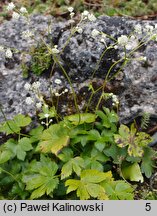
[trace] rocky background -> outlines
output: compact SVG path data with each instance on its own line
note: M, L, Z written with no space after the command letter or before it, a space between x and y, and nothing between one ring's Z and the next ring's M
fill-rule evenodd
M79 99L79 105L80 109L83 107L88 97L88 87L90 82L93 82L97 86L101 85L109 68L119 57L121 51L115 50L111 50L105 54L95 75L92 81L91 76L98 60L99 60L102 53L106 45L90 35L93 29L95 29L107 33L116 38L121 35L129 33L138 22L144 27L148 23L154 26L157 22L156 20L152 21L140 21L117 17L100 16L94 23L89 22L83 23L83 34L76 33L71 39L61 56L61 62L70 77ZM141 49L135 52L135 57L146 56L146 64L139 61L132 61L125 67L120 75L111 82L109 84L107 91L115 93L120 101L119 112L121 122L127 123L140 113L148 112L153 116L154 126L156 125L157 120L157 42L151 42ZM36 111L33 105L28 106L25 102L26 97L31 95L24 89L24 85L27 81L31 83L38 80L41 82L41 90L46 97L49 97L48 82L49 75L47 73L39 77L32 74L27 78L23 78L20 65L21 59L21 54L14 54L13 60L6 59L2 53L0 55L0 103L2 106L4 112L8 119L19 113L34 115ZM16 20L6 21L0 25L0 45L15 48L21 51L28 51L33 44L38 45L34 40L23 40L20 33L28 29L35 31L36 39L39 40L40 34L45 35L49 24L51 28L51 37L45 36L46 41L50 43L52 42L57 45L59 49L63 47L70 34L70 21L58 22L51 16L32 15L29 27L23 18ZM68 88L70 93L70 87L62 72L57 68L55 68L55 72L50 80L50 85L59 91ZM71 113L70 108L65 107L68 103L68 98L73 103L68 94L63 95L61 99L62 103L59 104L59 109L64 112ZM56 84L55 81L56 78L61 80L61 84ZM0 122L4 121L2 114L0 114ZM31 61L30 57L28 55L27 64ZM106 43L110 43L109 39L107 39ZM94 103L90 106L94 106L95 102ZM119 65L115 68L118 69Z

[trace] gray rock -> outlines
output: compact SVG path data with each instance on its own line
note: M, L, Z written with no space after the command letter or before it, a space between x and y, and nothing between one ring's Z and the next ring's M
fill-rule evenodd
M94 75L94 77L92 77L93 72L106 46L113 43L113 40L107 38L105 44L98 39L91 36L91 31L94 29L104 32L115 38L119 37L121 35L129 34L133 29L135 24L140 23L143 27L148 23L154 26L157 22L155 21L140 21L117 17L111 17L101 16L94 23L86 22L82 24L83 34L75 33L61 55L61 64L66 70L74 86L75 91L79 99L79 107L82 109L87 102L90 92L88 88L90 82L94 82L97 87L101 85L109 69L114 62L120 58L122 51L121 49L110 49L104 56L101 61L98 69ZM120 101L119 113L121 121L126 123L130 117L137 113L139 110L143 112L149 112L152 114L157 114L157 43L155 42L151 42L134 53L134 57L146 56L147 60L146 65L139 61L131 61L122 71L122 77L119 77L110 82L106 92L114 92L118 97ZM8 119L12 118L15 114L22 113L26 114L27 113L32 116L36 113L34 105L30 106L26 105L25 100L26 96L33 96L24 89L23 87L26 82L32 82L38 79L41 83L41 90L48 99L49 92L48 87L61 91L65 88L68 88L70 93L70 86L59 67L56 67L53 77L49 78L48 75L37 77L31 74L30 78L24 79L22 76L22 72L20 67L21 55L17 53L14 56L13 60L9 61L1 54L0 57L0 102ZM37 40L39 40L39 35L44 33L47 29L50 22L51 22L51 37L45 34L45 39L47 43L57 44L60 50L63 47L70 34L70 21L60 22L59 23L52 17L33 15L29 27L24 19L7 21L0 25L0 45L15 48L21 51L28 51L32 45L38 46L36 41L32 40L27 41L21 38L21 32L26 30L28 28L34 31ZM69 112L70 107L73 105L73 99L67 95L62 95L60 100L59 109L62 113ZM62 80L62 86L56 85L54 81L57 77ZM115 68L111 72L112 76L121 66L121 64L117 64ZM93 99L93 107L97 100L98 99ZM0 113L0 121L3 121L3 117ZM30 63L30 57L26 60ZM101 96L98 93L96 97ZM70 105L68 106L68 99ZM49 79L49 84L47 84Z

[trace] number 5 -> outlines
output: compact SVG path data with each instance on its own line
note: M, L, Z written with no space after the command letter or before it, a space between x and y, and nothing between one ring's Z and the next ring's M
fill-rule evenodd
M151 209L151 203L146 203L145 208L146 211L150 211Z

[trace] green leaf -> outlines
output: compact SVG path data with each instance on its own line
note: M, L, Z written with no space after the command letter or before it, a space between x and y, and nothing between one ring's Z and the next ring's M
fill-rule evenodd
M23 127L24 127L30 124L31 122L31 118L29 117L27 117L21 114L16 115L13 119L14 120L9 120L0 125L0 132L6 133L7 135L20 132L22 126Z
M121 164L122 162L125 158L127 154L127 152L126 148L120 148L114 144L110 144L112 145L110 146L109 147L104 149L104 151L103 151L105 155L112 158L114 163L117 164Z
M69 193L78 189L80 182L79 180L70 179L66 181L65 186L69 186L66 193L68 194Z
M72 174L73 170L79 177L81 172L81 171L84 166L84 160L80 157L74 157L76 158L71 158L68 162L63 165L61 172L61 179L63 179L68 177Z
M20 139L17 146L16 151L17 157L19 160L23 160L24 161L26 154L26 152L31 150L32 149L34 148L32 146L29 138L23 137L25 138Z
M98 110L97 112L96 110L96 114L101 118L102 122L102 126L104 126L104 127L113 129L114 132L116 128L115 126L115 122L116 123L118 122L118 118L117 114L112 110L111 112L108 108L103 107L103 111Z
M103 173L97 170L83 170L81 173L81 178L80 180L76 180L70 179L66 181L65 186L68 186L67 193L69 193L72 191L78 190L77 191L77 196L80 197L81 200L86 200L90 198L91 197L104 199L108 199L108 198L104 189L99 183L108 178L110 178L111 173L110 172L106 173Z
M109 172L105 173L101 172L97 170L83 170L81 174L81 179L83 182L98 183L99 183L104 180L109 176L110 176L110 173Z
M40 126L36 128L31 130L29 134L31 135L30 139L32 143L40 140L41 138L42 132L43 134L44 127L42 126Z
M130 184L126 183L127 182L123 181L118 180L120 181L116 181L104 182L100 184L104 187L104 188L110 200L133 200L134 196L134 192L133 194L134 189L132 188Z
M64 163L67 162L72 158L73 158L73 150L72 152L71 148L66 148L68 147L65 148L61 151L63 152L57 155L57 156L60 160L64 162Z
M98 110L97 112L96 110L96 114L102 119L102 125L107 128L110 128L111 124L110 126L110 122L107 116L107 115L104 114L104 112Z
M20 139L17 143L15 140L11 139L9 139L6 143L6 148L10 151L11 151L14 156L17 156L18 159L24 161L26 156L26 152L31 150L32 149L34 148L32 146L29 138L23 137L25 138Z
M65 119L70 121L71 122L73 123L71 124L78 125L85 123L91 123L95 121L96 117L96 115L91 113L79 113L81 114L76 114L65 117Z
M141 167L142 173L144 173L147 178L150 178L152 174L153 170L153 168L155 164L153 160L153 157L155 154L154 150L148 147L147 146L144 150L144 155L142 159Z
M57 171L58 167L56 163L50 160L52 159L48 158L47 158L43 155L41 155L40 161L35 161L35 160L30 163L30 167L28 169L28 174L24 174L23 178L22 179L23 182L26 183L26 190L31 191L32 191L32 193L30 199L33 199L38 198L46 194L48 195L53 192L56 187L57 189L57 186L59 182L59 180L55 175Z
M141 184L144 180L138 163L133 163L135 164L132 164L128 166L122 168L122 174L125 179L129 179L131 181L135 181L139 182L140 180Z
M12 155L12 152L8 150L2 150L4 151L0 151L0 164L2 164L8 161L8 159L9 161Z
M101 171L103 171L104 167L103 169L103 164L108 161L109 161L109 158L104 154L95 148L94 148L90 151L92 152L88 155L90 156L84 155L82 156L84 160L86 170L87 169L95 169Z
M41 151L43 153L48 153L52 152L53 154L58 155L63 148L69 144L69 137L67 128L66 128L61 124L53 124L55 125L51 125L48 129L44 130L44 131L41 137L41 141L40 141L36 150L39 151Z
M12 134L20 132L20 127L19 126L15 124L13 120L8 120L8 121L3 123L3 124L0 125L0 132L6 133L6 135Z
M19 114L15 116L13 120L14 120L15 124L20 127L24 127L30 124L31 122L31 118L29 117L27 117L21 114Z

